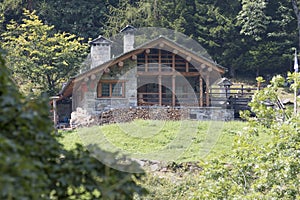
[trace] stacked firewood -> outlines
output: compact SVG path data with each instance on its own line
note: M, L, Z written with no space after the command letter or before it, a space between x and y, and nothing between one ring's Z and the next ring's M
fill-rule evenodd
M172 120L176 121L179 120L188 119L189 115L189 111L184 109L172 108L148 108L138 107L136 108L128 108L114 109L107 111L101 113L97 121L99 125L105 124L118 123L130 122L136 119L153 120Z

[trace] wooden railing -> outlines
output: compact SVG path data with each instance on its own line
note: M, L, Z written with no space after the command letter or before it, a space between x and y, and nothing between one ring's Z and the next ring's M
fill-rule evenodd
M257 89L256 87L244 87L243 85L237 86L239 85L233 85L232 87L228 88L212 88L210 89L210 93L211 105L219 105L225 108L233 109L236 117L240 116L239 115L239 112L243 110L249 110L250 108L248 104L251 101L254 94Z
M244 87L242 84L241 87L234 86L228 89L217 87L219 88L210 88L210 105L206 106L220 106L229 105L233 108L236 107L239 109L242 107L247 107L249 102L251 101L253 95L257 88L252 87ZM204 93L201 100L198 94L196 97L190 93L177 93L173 97L173 93L161 93L161 98L158 92L148 92L150 93L142 92L138 92L138 105L142 106L145 105L164 105L173 106L171 105L180 106L198 106L200 105L199 101L202 101L202 105L206 105L206 93Z
M171 93L162 93L161 100L161 105L165 105L172 106L174 101L175 105L176 106L199 106L199 97L194 97L189 93L177 93L175 97L173 97L173 94ZM138 104L139 106L150 105L159 105L160 101L160 97L158 92L156 93L138 93ZM174 98L175 98L174 100L173 99Z
M230 96L235 97L248 97L254 95L254 93L257 89L258 88L248 87L246 88L242 86L238 88L239 87L222 88L211 88L210 91L211 91L210 94L212 97L219 96L223 96L229 98Z

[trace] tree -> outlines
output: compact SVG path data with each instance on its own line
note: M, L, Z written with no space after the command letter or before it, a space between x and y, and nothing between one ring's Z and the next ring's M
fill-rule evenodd
M0 3L1 9L0 17L4 17L3 25L6 26L12 18L19 24L21 18L22 6L36 11L36 15L47 24L51 24L55 26L54 30L71 33L85 37L85 41L90 37L94 38L101 34L108 36L115 35L122 28L129 24L138 28L143 27L160 27L169 28L183 33L197 40L204 47L215 61L228 68L231 76L238 77L245 75L252 77L268 74L283 73L291 67L292 47L298 46L297 19L299 1L271 1L261 0L257 1L241 0L227 0L221 1L211 0L195 1L175 0L171 1L161 0L132 0L128 1L122 0L92 1L72 0L68 1L40 0L33 1L21 0L14 1L10 0L5 0Z
M238 13L240 6L238 1L230 0L224 1L206 1L206 3L197 3L197 13L195 16L196 28L195 30L197 38L201 45L205 47L213 59L225 67L229 68L229 72L232 77L236 77L236 70L241 68L241 60L243 59L243 55L245 51L245 42L241 39L243 39L239 33L239 28L235 24L235 18Z
M7 25L7 31L2 34L2 46L7 52L6 58L10 69L12 70L14 79L20 87L21 91L28 93L32 90L36 93L46 92L50 95L56 94L59 90L62 83L66 81L72 76L76 74L82 62L86 55L87 44L81 43L83 39L67 33L55 33L53 26L45 25L34 13L24 9L24 14L23 23L19 24L13 21Z
M94 158L86 149L79 145L74 150L66 151L57 140L54 134L53 125L49 118L49 110L48 105L49 99L45 98L41 98L38 100L26 99L18 92L15 85L9 76L9 72L0 55L0 128L1 132L0 137L0 199L132 199L134 194L143 195L146 191L141 187L136 184L135 180L139 180L144 174L135 174L118 171L108 167ZM95 147L90 149L94 151L90 153L95 153L100 150Z
M108 14L107 6L108 2L101 0L67 0L69 1L61 0L49 0L45 1L43 0L39 0L35 9L39 17L48 24L54 25L54 26L57 31L61 31L71 33L84 38L88 41L88 38L95 38L99 36L99 34L103 34L103 27L107 19L105 14Z
M278 93L280 85L284 82L284 78L280 76L275 76L267 87L257 92L254 97L250 105L252 110L255 113L255 117L250 117L249 113L243 113L248 122L248 126L238 134L233 146L234 150L231 154L215 160L210 163L206 163L204 169L199 178L200 181L199 188L194 194L200 198L213 199L223 198L230 199L296 199L300 194L300 185L299 181L300 165L300 159L299 144L300 146L299 118L291 112L287 115L291 118L284 117L287 113L281 109L276 108L276 104L278 100ZM269 142L262 144L255 138L261 134L267 133L269 138Z
M46 1L42 0L4 0L0 2L0 19L2 19L3 27L4 27L12 20L16 21L17 23L21 22L23 7L31 11L36 10L36 13L44 23L50 25L54 25L56 31L65 32L71 33L84 38L87 40L92 37L93 38L97 37L100 34L102 34L103 25L105 24L106 20L105 16L108 12L107 8L108 2L100 0L71 0L67 1L59 0L50 0Z
M243 69L249 69L253 72L256 72L256 76L264 74L283 73L289 69L292 49L295 38L295 32L294 27L295 23L295 19L292 15L292 11L291 4L286 1L253 1L243 0L241 10L237 16L237 25L240 29L242 35L245 42L244 50L244 58Z
M149 1L150 0L134 1L120 0L117 5L111 4L108 7L107 22L105 25L105 29L104 31L107 36L115 35L123 28L127 25L132 25L136 27L136 28L149 27L154 25L158 15L157 12L158 12L157 8L158 8L157 4L159 0Z
M297 23L298 37L298 47L300 50L300 12L298 4L298 1L296 0L291 0L293 8L295 14L297 19Z
M252 1L246 0L242 0L242 8L237 17L238 23L242 25L241 32L243 34L252 36L257 40L261 40L261 38L260 34L264 33L266 30L270 20L270 17L265 14L264 10L266 7L267 2L264 0Z

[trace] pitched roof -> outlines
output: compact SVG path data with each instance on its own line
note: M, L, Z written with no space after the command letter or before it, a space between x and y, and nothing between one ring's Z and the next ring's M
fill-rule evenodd
M115 64L130 57L129 55L137 53L141 53L143 51L148 48L152 48L156 47L156 45L163 43L173 48L178 49L178 52L182 52L182 54L189 55L200 62L203 62L209 66L213 67L216 70L222 73L223 73L227 70L226 68L203 56L175 42L164 36L160 36L143 44L137 47L130 51L121 54L102 64L94 68L88 70L74 77L75 78L80 78L84 76L101 70L107 67ZM158 46L158 48L162 48L160 47Z
M101 44L110 44L113 42L107 39L101 35L98 36L98 37L88 43L94 45Z
M130 31L131 32L135 30L135 27L131 26L132 25L128 25L119 32L129 32Z
M85 77L98 72L121 61L128 59L132 54L136 54L141 53L146 49L151 48L161 48L160 45L163 44L169 47L170 48L178 50L178 54L187 55L188 55L193 59L197 61L205 64L212 68L221 73L225 73L227 69L224 67L216 63L210 59L190 49L182 45L181 45L174 41L164 36L160 35L160 36L142 44L142 45L138 46L132 50L121 54L98 66L94 68L90 69L71 78L70 80L65 86L59 94L63 95L64 91L68 90L68 86L69 87L74 84L75 79L80 80ZM99 37L90 42L91 43L93 44L99 42L112 42L102 36L99 36ZM126 27L123 29L126 29L127 25ZM164 45L164 49L166 48Z

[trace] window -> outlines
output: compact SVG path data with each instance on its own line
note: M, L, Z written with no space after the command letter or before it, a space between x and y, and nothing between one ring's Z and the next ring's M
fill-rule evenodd
M97 91L97 97L100 98L124 98L125 96L125 82L123 81L114 80L116 81L105 80L101 80L103 81L99 81Z

